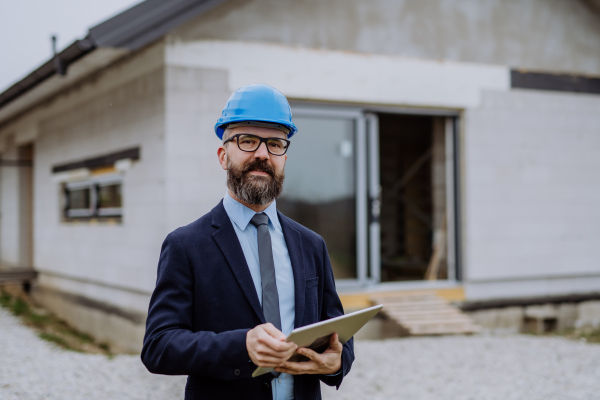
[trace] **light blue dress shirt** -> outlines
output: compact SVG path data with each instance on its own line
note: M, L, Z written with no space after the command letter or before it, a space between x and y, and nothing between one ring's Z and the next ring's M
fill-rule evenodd
M276 283L279 299L282 332L287 336L294 329L295 309L295 293L293 271L287 247L276 209L276 202L274 202L263 211L269 218L268 228L270 233L275 267ZM223 205L232 223L247 262L259 300L262 306L262 291L257 236L257 228L249 222L256 213L252 210L230 197L227 192L223 200ZM272 382L273 400L289 400L294 399L294 379L292 375L282 373L278 378L274 378Z

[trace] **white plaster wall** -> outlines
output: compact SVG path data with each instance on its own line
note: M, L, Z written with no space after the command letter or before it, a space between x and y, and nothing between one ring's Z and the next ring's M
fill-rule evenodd
M226 192L226 175L218 163L217 150L221 143L214 132L214 126L230 94L227 83L227 72L218 70L170 66L166 68L165 119L166 132L165 141L166 217L168 231L192 222L211 210L220 200Z
M600 96L513 90L509 92L485 92L481 106L465 111L464 144L465 278L472 289L471 295L481 297L505 297L589 291L600 276L600 185L600 113Z
M117 87L103 93L96 88L98 95L81 102L60 113L47 115L39 124L39 135L36 145L35 172L35 267L42 272L87 280L90 284L73 284L67 280L43 278L40 282L54 287L126 308L147 311L147 302L131 299L127 292L120 296L106 286L115 286L126 292L128 288L137 293L151 293L155 283L157 262L161 244L167 232L165 228L164 95L164 69L161 67L135 77ZM92 223L88 222L66 223L61 219L60 185L52 179L51 169L55 165L102 155L137 146L141 147L141 157L123 176L123 220L121 224ZM94 287L93 282L99 282L101 286Z
M190 68L213 69L227 71L227 84L229 91L233 92L242 86L254 83L267 83L277 88L290 98L301 99L381 104L455 108L476 107L479 103L482 90L508 90L510 83L508 67L375 54L366 54L319 50L254 42L203 40L199 41L169 43L166 48L166 61L169 65ZM265 62L265 60L285 60L284 66L277 62Z

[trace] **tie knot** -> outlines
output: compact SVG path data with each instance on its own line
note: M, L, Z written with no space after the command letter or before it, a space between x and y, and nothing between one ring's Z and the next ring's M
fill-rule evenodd
M256 213L250 221L253 225L257 227L261 225L267 225L268 223L268 216L264 213Z

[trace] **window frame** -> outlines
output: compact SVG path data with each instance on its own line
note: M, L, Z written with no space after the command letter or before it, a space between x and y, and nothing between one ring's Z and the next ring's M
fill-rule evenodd
M122 197L121 200L121 207L100 208L99 188L106 186L120 185L122 192L123 184L123 177L120 175L112 175L108 176L103 176L91 177L82 181L65 182L62 189L63 195L63 215L66 220L77 220L97 218L122 218L123 214ZM90 189L90 207L87 209L73 209L69 208L69 192L75 190L80 190L83 189Z

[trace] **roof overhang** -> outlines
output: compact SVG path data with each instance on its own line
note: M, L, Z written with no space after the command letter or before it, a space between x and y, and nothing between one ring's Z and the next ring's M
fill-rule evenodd
M124 56L164 37L168 32L226 1L227 0L146 0L119 14L91 28L85 39L77 40L18 82L0 94L0 125L59 93L92 73L104 68ZM58 75L56 66L58 61L68 71L66 75Z

